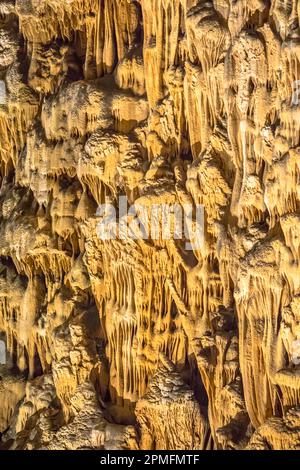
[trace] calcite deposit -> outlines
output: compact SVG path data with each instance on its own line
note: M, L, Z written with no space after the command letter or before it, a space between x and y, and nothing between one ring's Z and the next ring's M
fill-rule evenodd
M0 0L0 448L14 450L144 449L190 450L195 449L300 449L300 1L291 0ZM186 231L180 233L177 215L182 214ZM161 207L171 217L168 233L166 219ZM200 231L197 214L200 207L202 216ZM125 199L128 211L122 211Z

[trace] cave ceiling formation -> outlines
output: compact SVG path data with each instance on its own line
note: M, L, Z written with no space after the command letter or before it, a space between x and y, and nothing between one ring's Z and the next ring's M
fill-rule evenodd
M0 361L0 449L168 449L300 449L300 28L300 1L288 0L0 0L0 342L5 348L5 360ZM165 238L162 213L156 218L156 233L144 238L129 235L103 238L99 234L99 206L120 210L120 196L132 207L144 206L147 215L155 207L204 207L203 242L198 246L174 235ZM190 227L195 225L195 214L192 210Z

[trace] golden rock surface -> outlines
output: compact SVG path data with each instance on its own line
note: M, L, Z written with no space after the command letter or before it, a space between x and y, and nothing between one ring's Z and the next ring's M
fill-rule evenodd
M300 1L294 0L7 0L0 0L0 344L5 347L5 361L0 361L0 449L300 449ZM133 206L143 205L148 215L154 207L204 207L204 241L201 246L187 245L182 238L164 236L165 222L158 216L148 238L124 236L106 238L99 236L99 206L108 203L117 209L121 195Z

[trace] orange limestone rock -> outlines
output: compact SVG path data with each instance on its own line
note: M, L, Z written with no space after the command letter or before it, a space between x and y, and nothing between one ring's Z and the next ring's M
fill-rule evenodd
M300 449L300 5L294 0L0 0L0 449L134 449L153 450L232 449Z

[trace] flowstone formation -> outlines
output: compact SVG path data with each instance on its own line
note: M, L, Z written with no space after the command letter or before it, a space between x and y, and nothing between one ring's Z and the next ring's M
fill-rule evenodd
M0 0L0 345L0 449L300 449L300 2L291 0ZM135 214L120 215L123 200L132 208L142 207L148 216L156 208L171 209L171 232L166 236L164 215L157 213L147 237L138 236L136 223L124 234L125 221L136 219ZM188 233L177 237L175 210L191 207ZM202 244L189 239L199 206L203 208ZM106 237L98 229L107 217L103 207L117 214L117 225L107 226Z

